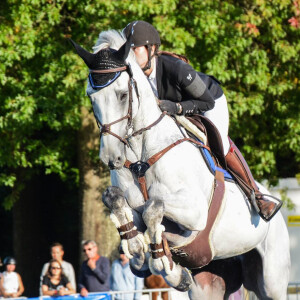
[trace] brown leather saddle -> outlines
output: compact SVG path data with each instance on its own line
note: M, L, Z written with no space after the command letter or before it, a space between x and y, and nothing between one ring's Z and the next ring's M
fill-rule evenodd
M218 130L212 122L207 118L201 115L196 114L191 116L185 117L203 132L207 135L208 145L218 162L220 166L226 169L226 163L224 155L222 139Z

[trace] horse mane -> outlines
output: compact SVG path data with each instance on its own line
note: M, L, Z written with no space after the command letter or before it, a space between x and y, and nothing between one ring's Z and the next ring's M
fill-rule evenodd
M126 42L126 38L125 37L121 32L122 31L112 30L108 30L100 33L98 39L96 43L92 48L94 52L95 53L96 53L101 50L107 48L111 48L117 50ZM128 58L135 60L135 56L133 51L129 51Z
M107 30L109 31L104 31L100 33L97 41L94 47L93 46L94 53L97 52L102 49L107 48L112 48L117 50L123 45L126 40L124 38L121 34L121 33L115 30Z

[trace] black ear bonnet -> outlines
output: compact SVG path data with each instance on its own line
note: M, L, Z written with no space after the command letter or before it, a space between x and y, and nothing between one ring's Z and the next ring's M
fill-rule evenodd
M89 80L91 85L94 89L101 89L109 85L115 81L121 74L125 69L132 77L132 73L129 65L125 61L128 55L130 49L130 45L128 41L123 44L119 50L108 48L103 49L94 54L87 51L83 48L70 39L70 41L74 47L77 53L84 61L90 70L89 76Z
M89 66L91 70L106 70L113 69L126 66L126 64L113 56L112 54L118 51L115 50L110 48L106 49L104 49L99 51L95 57L95 59L91 65ZM118 72L104 73L103 74L99 73L91 73L90 71L89 78L90 83L94 89L100 89L105 87L109 85L113 82L122 74L119 70Z

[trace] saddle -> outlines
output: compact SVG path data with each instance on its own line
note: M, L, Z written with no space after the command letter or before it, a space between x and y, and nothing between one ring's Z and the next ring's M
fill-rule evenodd
M216 163L223 167L225 169L227 168L223 149L223 145L222 140L220 134L218 130L212 122L207 118L201 115L196 114L191 116L186 117L189 121L197 127L201 131L206 135L207 139L208 146L209 146L217 161ZM193 134L188 131L189 136Z

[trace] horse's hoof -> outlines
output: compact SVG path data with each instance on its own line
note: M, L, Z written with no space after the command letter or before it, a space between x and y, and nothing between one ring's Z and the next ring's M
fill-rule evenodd
M182 292L185 292L189 290L193 282L192 276L188 269L186 268L182 268L181 276L181 280L179 284L176 286L174 286L175 289Z

